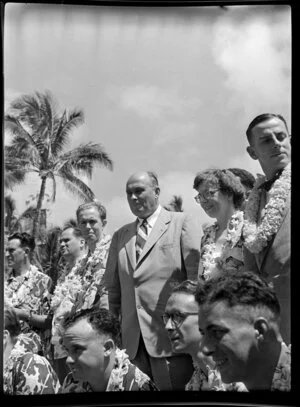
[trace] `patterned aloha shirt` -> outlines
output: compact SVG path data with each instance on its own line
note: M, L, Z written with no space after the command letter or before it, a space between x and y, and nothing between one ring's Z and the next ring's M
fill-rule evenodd
M102 239L98 243L94 252L89 253L78 260L73 268L56 287L51 302L51 308L54 315L52 323L52 343L54 346L54 360L68 356L61 346L59 341L61 336L61 323L65 315L69 312L73 312L90 308L96 303L104 293L102 279L105 271L108 254L111 242L111 236L107 235L103 235Z
M198 364L194 362L194 372L189 382L186 384L185 389L187 391L229 391L248 392L244 384L240 382L234 383L226 384L222 382L220 374L218 370L210 368L211 367L207 366L207 375Z
M11 275L4 284L5 298L8 304L16 308L21 308L39 315L50 315L50 299L51 297L50 292L52 281L50 277L38 270L35 266L31 265L29 270L23 275L15 277ZM41 347L42 351L45 355L49 353L49 346L50 330L41 331L37 328L33 328L25 321L21 321L21 329L23 333L33 334L33 331L40 336Z
M281 351L278 363L277 364L273 378L271 387L271 391L291 391L291 345L287 346L283 341L281 347Z
M129 358L125 351L117 348L115 356L115 364L110 376L106 390L106 392L115 391L157 391L157 388L147 375L130 362ZM94 392L88 382L75 381L73 378L72 373L69 373L65 379L61 391L63 393L71 393Z
M82 257L77 260L77 261L72 269L70 270L67 265L62 268L51 301L51 310L53 314L52 325L52 333L51 342L53 346L53 359L59 359L67 357L67 352L65 351L60 343L60 325L63 318L66 312L71 311L76 297L78 287L76 284L75 290L71 283L71 279L68 278L68 276L73 269L77 267L80 262Z
M12 350L8 359L4 364L3 377L3 388L4 394L15 395L49 394L58 393L60 389L59 381L53 369L47 359L35 353L32 353L28 348L29 344L24 338L18 338L18 339Z

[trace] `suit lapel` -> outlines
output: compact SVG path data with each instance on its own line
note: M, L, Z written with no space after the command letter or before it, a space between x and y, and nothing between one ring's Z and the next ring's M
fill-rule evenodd
M125 233L124 237L126 242L125 245L126 251L133 270L136 268L136 254L135 250L136 234L136 229L137 225L134 221L128 228Z
M168 223L169 223L171 218L169 212L162 208L158 218L154 225L153 229L150 234L149 237L146 242L142 252L137 263L138 266L145 256L161 236L164 234L168 227Z

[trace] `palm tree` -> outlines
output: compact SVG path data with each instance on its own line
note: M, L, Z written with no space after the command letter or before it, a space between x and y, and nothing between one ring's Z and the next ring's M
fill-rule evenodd
M4 224L5 230L7 234L10 234L19 230L19 226L18 218L16 214L16 203L14 199L13 199L11 195L6 195L4 198L4 214L5 212L4 219Z
M171 200L168 204L164 206L164 208L170 211L177 212L183 212L183 201L182 197L177 195L173 195L172 199Z
M99 143L90 142L64 152L71 135L72 130L84 122L84 114L80 109L74 109L69 111L65 109L63 113L59 113L56 101L48 90L43 93L37 92L19 97L11 103L11 113L5 116L5 125L12 135L12 142L4 148L6 168L13 163L15 172L20 175L18 171L35 172L41 177L41 183L34 217L33 232L35 238L37 234L42 205L44 200L47 180L52 180L52 203L56 200L56 182L57 176L62 180L66 189L85 201L94 200L94 192L79 178L80 174L91 178L95 165L101 165L112 171L113 165L112 161Z
M45 246L43 252L41 256L41 261L43 270L47 275L51 277L53 283L52 286L52 292L56 285L59 274L60 268L60 264L62 260L60 249L60 243L61 227L55 226L47 230Z

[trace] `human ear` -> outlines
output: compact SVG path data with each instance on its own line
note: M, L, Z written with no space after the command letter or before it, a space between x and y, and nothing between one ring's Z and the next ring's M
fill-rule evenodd
M266 335L269 330L269 324L267 320L263 317L258 317L254 322L255 335L258 340L264 339Z
M6 328L3 332L3 340L4 350L8 342L9 338L10 335L8 330Z
M253 147L252 146L248 146L247 149L246 149L249 155L252 159L257 160L258 158Z
M104 345L104 355L106 356L110 356L111 352L115 349L115 344L113 340L111 339L107 339L104 344L103 347Z
M160 195L160 188L158 187L155 188L155 193L157 197Z
M103 220L102 221L102 226L105 227L107 223L107 220L105 219Z

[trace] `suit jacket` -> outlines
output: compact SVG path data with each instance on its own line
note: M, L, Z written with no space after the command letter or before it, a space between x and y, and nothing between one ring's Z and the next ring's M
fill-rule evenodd
M130 359L134 358L137 352L140 336L142 335L147 351L151 357L162 357L171 356L172 352L170 342L162 320L162 315L165 310L166 303L174 285L187 279L196 280L199 261L200 233L193 224L190 218L183 213L169 212L162 208L158 218L148 238L137 263L136 261L135 244L136 240L137 222L130 223L121 228L113 235L104 278L104 283L108 291L109 309L114 313L121 316L122 338L122 346L126 349Z
M290 227L291 225L290 196L289 194L285 208L282 223L277 232L270 241L268 245L260 252L256 254L252 254L244 247L244 261L246 269L254 271L258 273L269 282L275 291L281 307L281 322L280 329L285 343L290 344L290 325L291 313L290 300L291 296L290 277L290 259L291 249L290 244L291 234Z

